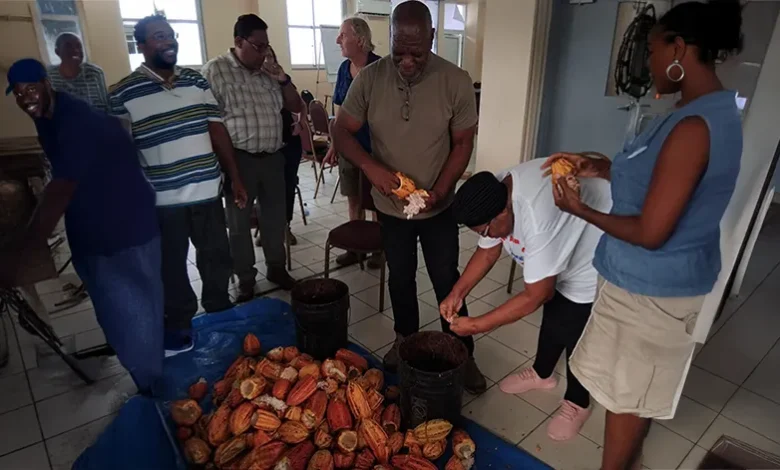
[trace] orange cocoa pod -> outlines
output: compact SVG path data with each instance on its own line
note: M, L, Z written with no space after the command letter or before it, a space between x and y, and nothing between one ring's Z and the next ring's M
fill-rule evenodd
M298 444L286 452L282 458L275 465L274 470L306 470L307 464L312 457L316 450L315 446L312 442L307 440Z
M346 395L347 389L346 385L341 385L338 390L334 393L332 398L335 400L337 399L343 401L345 404L347 401Z
M459 459L464 460L470 459L474 456L476 449L475 443L464 429L455 429L452 434L452 442L453 452Z
M282 424L280 419L274 412L267 410L257 410L251 420L251 424L254 428L271 433L274 433Z
M287 420L297 421L301 421L302 417L303 409L298 406L292 406L287 409L283 418Z
M249 437L248 445L253 448L259 447L264 445L272 440L270 435L266 432L261 430L257 430L253 433L251 433L251 437Z
M366 394L367 398L370 408L374 411L380 408L380 407L384 401L384 396L376 390L372 389L369 389Z
M277 347L272 349L266 354L266 358L274 362L280 362L284 361L284 347Z
M400 199L405 199L412 193L417 189L412 179L400 172L395 173L399 180L399 187L392 190L392 193Z
M252 400L263 394L268 386L268 382L264 377L252 376L242 381L239 387L240 392L243 398L247 400Z
M390 456L396 455L400 452L403 447L404 435L400 432L396 432L389 435L388 440L387 446L389 450Z
M433 419L418 425L414 430L415 436L420 443L424 444L438 441L446 439L453 427L451 423L442 419Z
M446 440L437 441L425 444L422 448L423 456L429 460L434 461L441 457L445 453L447 441Z
M373 453L382 464L388 459L381 457L387 457L387 445L388 437L384 430L377 422L369 418L367 418L360 421L358 431L364 439L366 443Z
M243 343L243 352L246 356L250 356L254 357L259 355L261 351L261 344L257 336L252 333L248 333L245 337Z
M313 363L314 361L312 357L306 354L301 354L295 358L291 361L290 361L289 365L295 368L300 371L304 366L308 365Z
M355 467L354 468L358 470L371 470L376 460L376 458L373 453L370 449L363 449L357 456L354 463Z
M370 418L373 414L365 392L356 382L350 382L347 386L347 401L354 417L358 419Z
M361 355L347 349L340 349L335 353L335 358L341 361L358 369L363 374L368 368L368 363L366 359Z
M329 396L334 394L338 391L339 387L339 383L335 380L331 378L327 378L318 382L318 388L325 391Z
M314 376L301 377L300 377L298 381L290 391L287 397L286 403L290 406L296 406L302 404L312 396L317 390L317 380Z
M356 378L353 382L357 383L361 388L367 392L372 389L369 381L365 376L361 375L360 377Z
M189 398L199 402L201 400L207 395L208 391L208 384L205 378L201 377L198 381L192 384L188 389L188 394Z
M394 403L388 406L385 409L381 419L381 424L383 428L388 435L392 434L400 430L401 422L401 415L399 406Z
M231 408L226 404L223 403L214 413L208 424L207 430L208 442L214 447L218 446L228 440L230 437L229 419L232 412Z
M224 468L229 463L235 459L247 449L247 445L246 438L242 436L238 436L220 445L214 453L214 464L219 468Z
M237 381L241 381L246 378L252 375L252 368L254 364L254 359L247 357L240 357L235 364L236 366L230 372L225 375L224 379L232 384Z
M334 462L332 454L327 450L320 450L315 452L308 464L306 470L334 470Z
M177 440L181 441L179 442L184 442L193 436L193 428L181 426L177 428L176 433Z
M206 441L208 440L208 435L207 430L212 414L203 415L198 421L192 428L194 436Z
M299 371L298 376L299 380L309 377L313 377L315 380L319 380L321 376L320 369L320 365L315 362L311 362L303 366Z
M381 370L377 369L370 369L365 372L364 376L373 390L379 391L384 388L384 374Z
M285 400L292 387L292 383L288 380L284 379L278 379L275 383L272 389L271 395L276 398L280 400Z
M404 437L403 447L409 447L413 445L421 446L422 444L421 443L416 437L413 430L407 430Z
M250 402L244 402L233 411L230 417L229 424L231 433L235 436L242 434L248 430L251 426L251 421L255 412L255 406Z
M289 363L291 362L299 356L300 356L300 350L295 346L289 346L284 348L283 353L283 358L284 362Z
M349 453L353 452L357 449L358 441L358 435L356 431L350 430L342 430L338 435L336 441L336 445L339 450L344 453Z
M318 428L314 435L314 443L318 448L323 449L330 449L333 443L333 439L331 435L323 428Z
M255 369L255 374L266 378L272 381L275 381L280 379L283 370L283 366L276 362L271 361L267 358L258 363Z
M273 441L255 448L242 458L240 462L239 468L243 469L262 470L271 470L286 450L287 446L283 443L279 441Z
M313 429L320 425L324 420L328 404L328 398L326 392L318 390L307 401L302 414L301 422L309 429Z
M334 467L338 469L350 469L354 466L356 456L355 453L348 453L334 452L333 455L334 463Z
M406 447L409 455L413 455L415 456L422 457L423 456L422 447L421 445L417 444L411 444L410 446Z
M388 386L385 392L385 398L387 402L397 402L400 397L400 388L397 386Z
M575 169L574 165L564 158L558 158L551 163L551 169L553 177L559 177L566 176L572 173Z
M394 467L400 470L437 470L437 467L431 462L422 457L414 455L397 455L391 458L391 462Z
M304 441L309 437L310 432L300 421L285 421L277 430L277 432L280 440L288 444L297 444Z
M327 414L327 419L331 432L337 432L344 429L351 429L353 426L353 421L352 416L347 405L344 401L337 399L333 399L328 403Z
M372 419L380 424L382 420L382 416L385 410L385 407L381 406L380 406L373 410Z
M192 399L176 400L171 405L170 410L173 421L180 426L191 426L195 424L202 415L202 409L195 400Z
M222 378L232 384L233 381L235 381L235 377L239 366L243 363L246 358L243 356L238 356L234 361L228 368Z
M466 469L462 462L457 456L458 455L452 455L450 459L448 461L445 466L445 470L466 470Z
M206 442L201 439L196 437L193 437L184 442L183 446L185 459L190 463L196 465L202 465L208 462L211 456L211 447Z
M243 402L245 401L241 393L240 387L238 383L236 383L226 398L225 401L231 408L235 408Z
M232 384L223 379L218 381L214 384L212 397L215 403L215 404L219 404L225 399L232 389Z
M347 367L344 362L337 359L326 359L321 366L321 373L324 377L331 378L341 383L347 382Z

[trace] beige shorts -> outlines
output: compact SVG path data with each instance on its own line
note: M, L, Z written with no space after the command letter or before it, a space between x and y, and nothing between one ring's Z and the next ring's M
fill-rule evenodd
M599 278L597 295L590 318L569 362L570 369L595 400L611 412L619 414L633 414L644 418L670 419L674 416L680 391L690 366L695 344L692 334L696 319L705 297L651 297L633 294Z

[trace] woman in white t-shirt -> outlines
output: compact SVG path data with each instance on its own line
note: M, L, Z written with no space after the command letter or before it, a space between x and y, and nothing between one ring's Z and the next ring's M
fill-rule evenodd
M456 221L470 228L481 235L478 248L450 294L440 305L440 313L451 322L451 330L463 336L492 331L496 328L517 321L545 306L534 366L509 376L500 383L501 391L516 394L539 389L548 390L556 387L555 366L564 350L568 359L577 343L588 319L596 291L597 275L592 263L596 246L602 233L599 229L557 208L552 194L550 177L545 177L538 161L530 161L495 175L488 172L477 173L464 183L457 193L452 208ZM502 305L479 317L458 317L457 313L468 294L485 276L501 257L502 246L524 269L524 290ZM588 393L567 368L567 389L562 405L548 425L548 435L554 440L566 440L575 436L590 415L590 398ZM611 208L610 185L605 180L588 179L581 182L581 196L591 206L607 211Z

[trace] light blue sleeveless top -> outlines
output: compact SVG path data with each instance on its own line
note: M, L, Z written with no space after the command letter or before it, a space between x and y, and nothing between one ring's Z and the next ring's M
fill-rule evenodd
M720 91L703 96L684 106L656 119L640 134L614 157L611 168L612 214L628 216L640 214L647 195L652 175L662 144L673 129L682 119L691 116L699 116L707 122L710 133L710 153L708 166L671 237L660 249L650 250L624 242L604 233L596 250L594 265L601 276L611 283L634 294L662 297L679 297L703 295L711 291L721 268L720 243L720 222L734 190L739 170L742 151L742 125L734 91ZM687 157L679 154L680 159Z

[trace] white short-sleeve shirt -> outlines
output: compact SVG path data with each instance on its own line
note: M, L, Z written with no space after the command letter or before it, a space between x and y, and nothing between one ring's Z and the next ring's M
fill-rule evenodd
M551 177L544 177L541 168L543 160L533 160L496 174L497 178L502 181L510 174L512 181L512 195L514 218L514 230L510 236L502 239L482 237L479 241L479 248L491 248L501 243L514 260L523 266L525 282L534 283L552 276L557 276L556 290L573 302L582 304L594 302L596 288L597 274L592 262L597 244L602 234L601 230L577 217L562 211L555 205L552 189ZM585 204L601 212L609 212L612 205L609 182L603 179L591 178L581 178L581 198Z

